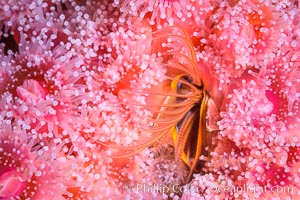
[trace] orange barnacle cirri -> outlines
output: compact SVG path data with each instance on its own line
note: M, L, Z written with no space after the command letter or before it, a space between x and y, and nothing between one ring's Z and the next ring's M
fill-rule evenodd
M114 144L106 142L100 143L109 149L112 156L119 157L128 156L146 148L153 144L166 138L173 138L175 153L175 158L179 163L183 162L189 169L189 174L184 177L185 181L189 181L193 173L203 167L203 163L199 162L200 156L207 156L207 147L211 145L206 132L207 117L206 116L208 101L210 98L209 92L206 91L205 86L200 78L195 53L188 36L183 30L178 27L166 27L168 28L153 32L152 49L152 53L156 55L160 63L161 70L166 70L162 81L149 87L138 86L133 90L120 90L119 95L124 104L132 111L131 116L135 127L139 129L142 133L137 140L128 145Z

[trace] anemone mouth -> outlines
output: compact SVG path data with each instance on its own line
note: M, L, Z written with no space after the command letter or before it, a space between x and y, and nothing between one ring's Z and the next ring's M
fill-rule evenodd
M18 173L16 169L9 167L11 168L6 168L1 170L0 175L0 198L12 198L18 196L22 193L25 188L26 184L26 183L25 179L24 181L20 173Z

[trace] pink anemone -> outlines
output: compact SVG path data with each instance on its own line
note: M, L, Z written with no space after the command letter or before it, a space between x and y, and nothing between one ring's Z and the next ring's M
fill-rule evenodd
M68 171L63 171L68 168L68 164L64 163L64 159L62 159L60 150L62 146L48 145L50 146L41 143L37 143L32 139L26 140L26 131L19 126L9 125L1 125L0 139L0 154L1 158L0 163L0 199L23 199L27 198L36 199L47 199L54 196L58 199L63 199L61 195L66 194L66 184L76 184L68 178Z

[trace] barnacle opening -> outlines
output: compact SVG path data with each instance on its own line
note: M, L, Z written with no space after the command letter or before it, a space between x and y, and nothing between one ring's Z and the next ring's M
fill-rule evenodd
M124 157L132 155L150 146L163 144L166 137L173 141L175 159L183 170L189 169L189 173L183 177L185 183L190 180L194 172L198 172L203 166L203 160L199 160L200 156L208 156L207 148L210 144L207 138L206 129L207 120L206 115L208 99L210 98L200 78L195 53L188 36L184 31L177 27L170 27L153 32L152 46L151 53L155 55L162 65L159 66L166 69L165 75L158 85L152 85L151 88L137 88L126 90L120 90L118 94L121 102L129 111L134 122L134 126L141 132L138 139L127 145L117 144L112 141L98 142L103 148L107 155L114 157Z

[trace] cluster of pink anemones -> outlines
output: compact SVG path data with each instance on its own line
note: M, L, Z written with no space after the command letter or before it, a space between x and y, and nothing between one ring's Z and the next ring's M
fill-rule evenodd
M9 0L0 3L0 120L0 199L105 199L109 198L138 199L180 199L247 199L260 198L271 199L274 195L283 198L297 198L299 179L300 148L299 143L299 90L300 44L299 1L261 1L257 0L235 1L169 1L65 0L43 1ZM167 124L161 116L164 111L166 94L177 95L170 88L170 83L179 70L175 68L179 66L192 73L194 64L200 73L191 75L200 78L211 98L208 104L207 128L218 133L213 140L214 150L206 157L200 157L207 162L200 173L195 173L190 182L185 186L191 190L162 192L137 190L137 185L183 186L187 171L181 165L172 140L167 129L179 122L184 113L169 117ZM216 187L228 189L244 185L266 187L268 191L249 192L241 191L215 191ZM293 193L283 192L271 193L270 189L277 186L293 188ZM184 106L177 105L179 110L185 111ZM186 97L187 102L191 103L192 97ZM157 128L158 123L165 123Z
M262 13L270 10L273 18L272 27L264 27L265 31L259 31L260 37L272 30L273 34L269 35L267 44L258 40L249 40L265 48L253 57L255 48L246 47L250 54L238 45L236 50L233 45L237 45L244 38L236 34L245 34L243 27L231 26L233 20L244 26L249 26L249 23L242 24L245 15L234 17L243 13L244 4L240 2L234 6L226 7L230 12L219 15L222 20L215 25L222 32L233 31L225 37L217 38L215 45L219 45L218 51L219 58L212 48L205 50L198 55L213 71L217 70L216 76L220 81L220 85L226 93L219 123L220 135L217 139L219 141L214 152L211 152L211 158L207 165L213 177L211 183L206 185L197 180L205 181L208 175L196 177L193 184L197 185L203 193L190 195L187 191L185 196L196 199L204 196L209 199L217 196L221 198L240 198L244 199L261 198L270 199L275 196L281 198L297 198L299 188L299 173L296 169L299 165L299 135L297 131L299 127L299 76L296 72L299 68L299 32L296 27L299 27L299 17L295 17L299 11L299 6L293 2L286 2L279 4L272 2L260 2L254 5L255 1L245 1L246 5L251 3L251 9L247 9L250 15L261 13L261 17L255 20L255 24L269 16ZM247 191L233 191L240 186L253 186ZM242 60L247 62L244 69L236 56L244 56ZM221 62L227 62L228 56L235 57L227 67ZM227 29L222 28L227 15ZM219 40L227 41L226 46L219 46L225 44ZM272 189L279 186L280 190L272 191ZM253 193L253 187L258 187L257 191ZM212 193L212 190L216 191L216 186L220 190ZM258 9L254 13L250 11L254 9ZM267 26L267 22L259 25ZM284 22L286 26L279 26ZM223 192L225 187L228 192ZM242 45L248 45L245 41ZM267 190L261 190L264 186Z
M76 172L72 171L82 159L73 159L81 140L77 138L79 123L79 129L82 125L82 121L79 117L78 107L82 99L76 98L77 90L79 94L84 93L83 86L82 73L80 69L82 58L72 47L71 43L66 41L66 35L70 35L66 28L69 24L64 22L66 13L59 13L55 10L61 10L62 3L48 5L47 2L29 2L17 1L17 6L11 1L4 3L3 17L7 12L6 8L15 8L26 11L24 16L14 18L14 26L10 27L9 21L5 21L1 34L1 75L1 185L1 199L49 199L53 198L62 199L73 194L68 191L68 187L88 187L79 182ZM12 48L11 41L18 44L17 49Z

